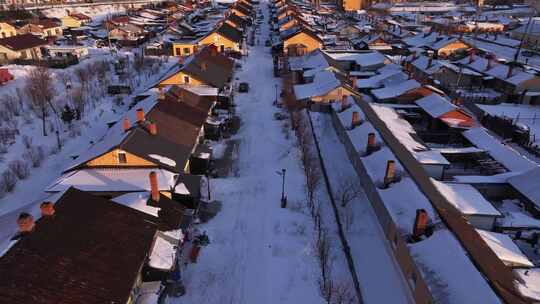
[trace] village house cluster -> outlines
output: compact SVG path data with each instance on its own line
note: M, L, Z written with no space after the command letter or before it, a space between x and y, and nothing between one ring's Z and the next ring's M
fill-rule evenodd
M6 248L1 248L0 271L6 284L1 284L1 303L34 303L38 297L38 303L156 303L166 296L178 296L185 292L180 277L181 269L196 261L199 251L209 241L205 233L193 228L193 223L211 215L206 199L210 196L208 178L216 173L211 158L213 151L207 140L216 141L230 133L233 127L234 98L232 78L237 67L235 58L241 55L246 28L256 13L250 1L241 1L229 7L210 8L208 3L167 4L159 9L142 9L134 13L105 19L102 26L108 28L108 38L126 46L136 45L156 26L166 28L168 38L186 39L182 31L188 27L197 41L175 53L179 42L166 40L160 48L176 56L177 63L147 90L134 96L129 109L119 121L107 122L109 128L105 135L66 165L61 176L46 188L47 198L41 202L13 211L14 227L18 227ZM0 40L0 51L7 59L43 56L37 49L69 35L76 41L92 32L92 19L80 14L70 14L61 20L31 19L22 27L10 22L1 23L4 38Z
M283 78L283 103L330 114L332 122L374 210L412 295L416 303L530 303L540 300L540 258L538 249L540 196L537 187L539 174L536 117L540 100L540 71L537 34L539 20L533 7L523 4L475 7L470 4L438 2L378 3L364 10L352 12L339 5L309 4L298 1L276 0L271 5L273 32L268 43L272 47L275 75Z

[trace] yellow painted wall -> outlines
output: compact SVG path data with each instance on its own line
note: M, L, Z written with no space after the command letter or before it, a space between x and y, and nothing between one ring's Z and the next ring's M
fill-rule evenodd
M348 96L352 95L352 92L346 88L340 87L338 87L330 92L323 96L314 97L311 99L313 102L320 103L341 102L343 96Z
M192 43L172 43L172 52L173 56L188 56L194 53L197 46L196 44ZM186 50L184 49L189 49L189 52L185 52ZM180 53L177 52L180 51Z
M118 153L122 150L116 149L105 154L86 163L85 165L89 167L100 166L120 166L118 167L127 166L141 166L156 167L157 165L145 159L141 158L137 156L124 151L126 154L127 163L121 165L118 160Z
M448 56L459 50L466 49L470 47L466 44L460 41L456 41L456 42L451 43L443 48L439 49L438 51L438 55L441 56Z
M199 41L199 45L208 45L213 44L218 47L218 51L220 51L220 45L224 45L225 49L231 49L234 51L240 51L240 48L239 44L232 41L214 32L209 35L205 37Z
M4 38L13 36L17 35L17 31L16 28L7 23L3 22L0 22L0 38Z
M176 85L186 84L184 80L185 78L183 77L188 76L189 78L189 84L192 85L209 85L184 73L180 71L176 74L166 79L159 83L159 86Z
M39 47L23 50L17 51L13 51L9 49L2 46L0 46L0 60L4 60L23 59L40 59L42 58L41 51ZM23 54L26 54L26 57L23 57Z
M65 16L61 18L62 26L70 28L74 28L82 26L82 22L81 21L70 16Z
M307 47L306 52L310 52L314 50L322 48L322 43L310 36L302 32L284 41L283 47L286 52L288 46L290 45L297 44L301 44Z
M352 11L359 10L363 9L364 5L364 0L343 0L343 9L346 11Z

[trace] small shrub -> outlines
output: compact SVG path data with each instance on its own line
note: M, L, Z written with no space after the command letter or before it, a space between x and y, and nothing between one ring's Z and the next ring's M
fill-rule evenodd
M1 188L7 192L12 192L14 189L17 183L17 178L15 174L10 170L7 170L3 172L1 177L0 178L0 188Z
M26 149L30 149L32 147L32 143L33 139L29 136L27 135L23 135L22 137L22 141L24 146Z
M39 167L45 157L45 152L42 146L37 146L39 147L33 147L29 149L24 153L23 154L23 159L31 163L34 168Z
M28 163L25 162L21 160L15 160L11 162L10 162L8 166L9 168L14 174L17 178L22 180L27 178L30 174L30 169Z

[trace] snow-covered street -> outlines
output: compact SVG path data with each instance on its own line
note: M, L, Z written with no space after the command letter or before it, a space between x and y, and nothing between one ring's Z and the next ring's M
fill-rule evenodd
M319 269L313 251L313 229L310 216L292 208L280 209L281 178L276 171L286 168L286 190L290 207L305 199L304 177L298 161L298 151L294 146L294 134L287 138L282 131L282 123L273 119L273 114L277 109L271 104L275 98L275 85L280 85L281 80L272 76L272 58L268 48L261 45L251 47L249 56L242 64L242 70L236 73L237 82L249 82L250 88L249 93L240 93L236 96L237 112L242 122L240 130L231 140L240 140L238 151L233 156L235 175L211 180L212 198L221 202L223 207L216 217L198 228L206 231L210 237L210 245L203 248L198 263L189 265L183 275L187 295L169 301L173 303L323 303L318 288ZM268 32L267 23L263 22L259 40L264 41ZM263 12L267 15L266 2L262 2Z

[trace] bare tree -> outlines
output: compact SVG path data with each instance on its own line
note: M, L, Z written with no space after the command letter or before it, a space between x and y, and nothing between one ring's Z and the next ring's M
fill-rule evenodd
M341 207L345 207L352 201L359 197L362 193L356 182L352 179L344 178L339 181L338 189L335 192L335 196L336 200L340 203Z
M319 282L320 288L321 293L325 299L329 303L331 298L332 290L332 282L331 278L332 262L330 258L330 243L326 229L321 229L319 236L316 242L316 247L317 257L319 261L319 265L321 270L321 278Z
M314 205L315 195L317 190L320 183L321 175L319 167L316 158L312 156L309 152L303 155L309 155L305 159L304 168L306 179L306 186L308 202L308 206L309 206L313 216L314 209Z
M54 98L55 92L52 75L47 67L43 66L37 66L30 71L26 80L25 89L32 102L33 106L37 108L36 114L42 119L43 135L47 136L45 123L47 114L47 104Z
M334 284L332 294L331 304L352 304L356 302L356 300L353 287L350 282L343 282L343 281L336 284Z

